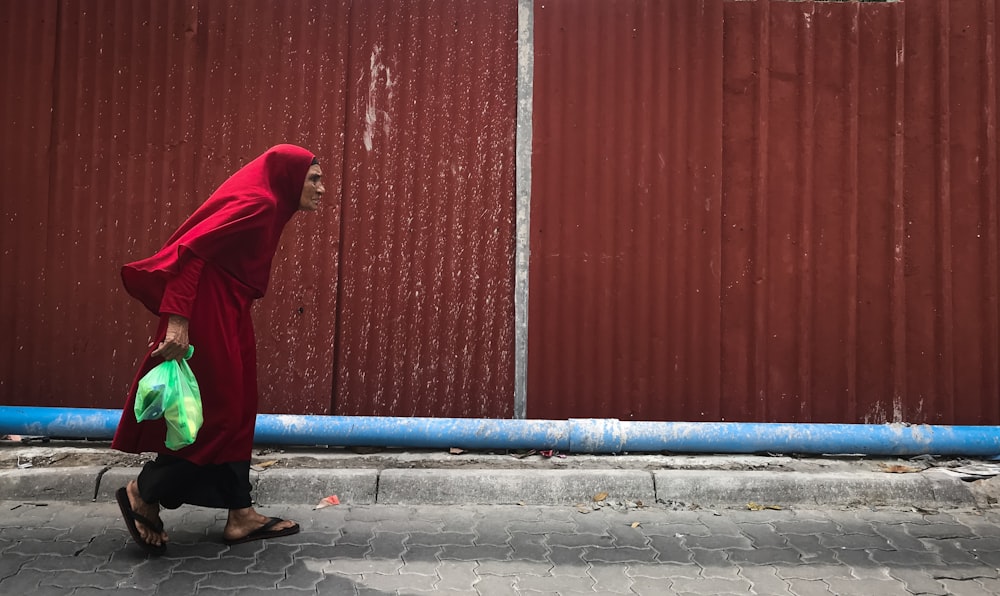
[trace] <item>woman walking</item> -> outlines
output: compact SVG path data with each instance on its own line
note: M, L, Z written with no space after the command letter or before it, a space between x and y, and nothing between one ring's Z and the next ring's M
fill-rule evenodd
M249 471L258 401L256 347L250 312L251 303L266 293L273 259L283 228L297 210L315 211L324 192L321 169L313 153L291 144L273 147L232 175L189 217L154 256L123 266L122 279L127 292L160 318L155 337L133 383L111 447L130 453L157 452L157 458L144 466L137 479L117 491L116 498L133 539L150 554L161 554L169 541L159 514L161 507L173 509L185 504L228 509L229 514L222 538L229 544L298 533L296 522L263 516L251 506ZM194 443L173 452L164 443L166 428L163 419L137 423L133 410L138 380L161 361L182 358L191 344L197 349L188 362L199 384L204 421Z

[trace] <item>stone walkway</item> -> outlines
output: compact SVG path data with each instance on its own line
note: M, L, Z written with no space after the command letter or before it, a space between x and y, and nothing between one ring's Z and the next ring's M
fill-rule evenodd
M229 547L220 542L225 512L189 507L162 514L172 540L166 557L149 558L131 542L114 503L74 504L0 501L0 594L96 596L110 590L124 594L200 595L313 594L626 594L890 595L923 594L966 596L1000 594L1000 512L956 511L941 513L852 510L679 511L660 506L626 510L528 506L336 506L318 510L305 506L264 508L262 513L296 518L304 531L291 537Z

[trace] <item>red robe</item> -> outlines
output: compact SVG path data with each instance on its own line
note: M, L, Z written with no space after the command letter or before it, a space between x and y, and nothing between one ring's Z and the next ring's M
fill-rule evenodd
M122 277L126 290L160 318L153 347L148 350L131 387L112 447L129 453L158 452L179 456L200 465L250 460L257 405L256 349L250 311L252 301L265 295L271 266L282 230L296 210L313 154L292 144L275 146L230 177L190 216L154 256L123 266ZM189 338L196 351L189 363L199 383L205 421L194 444L174 452L165 447L165 423L161 420L137 423L133 411L137 381L161 360L149 355L165 337L167 319L171 313L189 318Z

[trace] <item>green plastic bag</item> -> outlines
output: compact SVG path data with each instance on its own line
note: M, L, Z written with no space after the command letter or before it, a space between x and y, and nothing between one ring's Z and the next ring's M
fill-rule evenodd
M139 380L134 408L135 417L138 422L163 418L167 426L165 444L170 450L177 450L195 442L199 430L203 422L202 405L197 381L187 362L194 352L194 347L190 346L183 360L173 360L165 361L155 367Z

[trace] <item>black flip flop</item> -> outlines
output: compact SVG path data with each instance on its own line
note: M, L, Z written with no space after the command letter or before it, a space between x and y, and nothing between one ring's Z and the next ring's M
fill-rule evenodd
M264 525L241 538L233 539L224 539L225 544L230 545L234 545L257 540L273 538L296 534L300 531L300 527L297 523L287 528L279 530L271 530L274 526L283 521L281 518L272 517Z
M130 503L126 488L122 487L116 491L116 499L130 534L135 542L148 553L154 555L162 555L166 549L166 544L154 545L143 540L135 523L138 522L157 533L162 533L163 529L162 523L157 523L148 519L134 511Z

